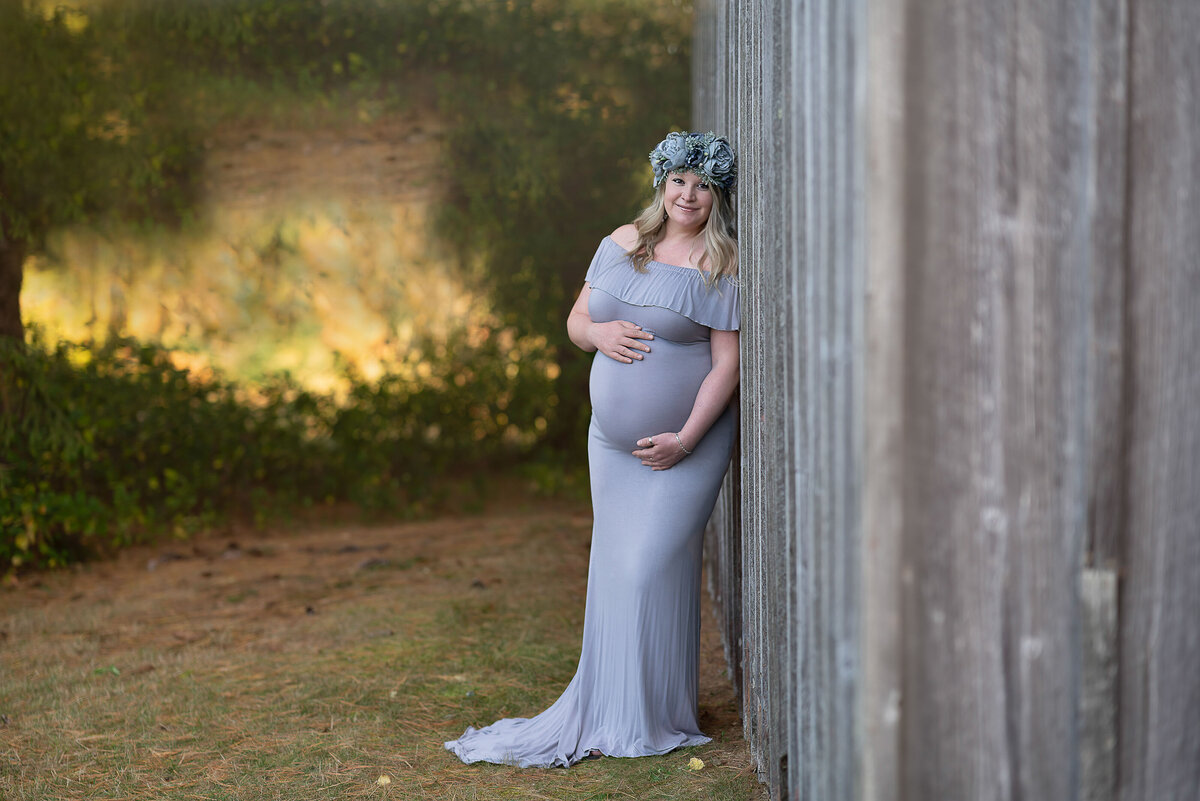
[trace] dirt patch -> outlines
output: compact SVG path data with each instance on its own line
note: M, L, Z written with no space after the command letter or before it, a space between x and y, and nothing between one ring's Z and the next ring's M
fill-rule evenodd
M432 112L414 112L407 114L393 114L372 122L350 122L337 126L292 128L231 124L217 128L205 142L206 157L203 178L206 202L213 207L231 209L287 205L299 199L336 197L351 200L427 204L438 199L443 172L442 152L447 126Z

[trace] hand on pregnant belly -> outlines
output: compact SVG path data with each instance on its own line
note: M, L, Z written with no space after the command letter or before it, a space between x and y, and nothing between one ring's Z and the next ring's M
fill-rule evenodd
M683 459L686 455L674 432L665 432L638 440L639 449L632 452L635 457L639 458L642 464L650 467L654 470L666 470L673 466Z
M653 340L653 334L645 331L639 326L626 320L616 320L608 322L592 324L590 330L590 340L601 353L616 361L629 364L635 359L643 359L642 352L648 353L651 349L643 340Z

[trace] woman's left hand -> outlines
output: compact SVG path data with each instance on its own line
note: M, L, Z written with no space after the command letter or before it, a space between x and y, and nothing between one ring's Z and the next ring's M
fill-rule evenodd
M686 455L674 432L666 432L643 438L636 442L640 449L632 452L635 457L639 458L642 464L656 470L667 470L683 459Z

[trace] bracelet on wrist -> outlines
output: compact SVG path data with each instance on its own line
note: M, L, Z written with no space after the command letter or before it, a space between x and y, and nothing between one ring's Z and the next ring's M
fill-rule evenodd
M691 455L692 451L688 450L683 444L681 439L678 433L675 433L674 436L679 446L683 451L686 455Z

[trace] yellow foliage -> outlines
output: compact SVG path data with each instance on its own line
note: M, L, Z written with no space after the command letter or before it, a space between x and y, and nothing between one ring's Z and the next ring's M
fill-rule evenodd
M418 338L442 339L465 325L473 342L487 341L495 322L484 299L456 278L447 261L431 251L427 205L415 201L323 199L284 205L229 205L215 210L194 230L116 239L83 229L59 232L48 251L28 263L22 301L26 320L43 328L49 340L103 340L113 333L158 342L174 350L173 362L192 370L218 369L239 380L285 371L312 390L339 390L343 366L349 366L370 381L387 371L429 376L429 366L418 363L404 369ZM515 350L518 344L509 332L502 344Z

